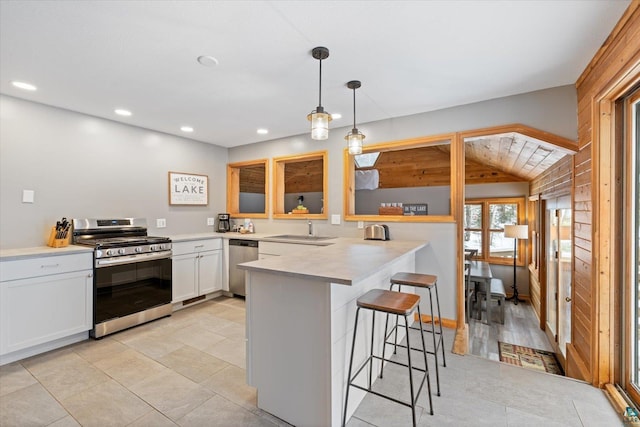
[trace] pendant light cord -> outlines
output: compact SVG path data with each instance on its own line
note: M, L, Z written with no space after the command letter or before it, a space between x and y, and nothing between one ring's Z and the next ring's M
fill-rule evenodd
M322 82L322 59L320 59L319 62L319 104L318 104L321 108L321 100Z
M353 90L353 128L355 131L356 127L356 102L355 87Z

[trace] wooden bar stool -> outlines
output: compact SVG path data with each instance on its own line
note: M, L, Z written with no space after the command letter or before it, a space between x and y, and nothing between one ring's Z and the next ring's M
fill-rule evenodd
M415 405L426 379L429 399L430 412L433 416L432 400L426 349L423 332L421 332L422 343L423 349L412 349L422 352L424 359L425 369L413 366L411 360L411 348L409 344L409 337L408 318L417 309L420 316L420 295L377 289L373 289L358 298L353 337L348 374L348 382L346 392L342 425L345 427L348 404L349 390L351 386L411 408L414 427L416 426ZM385 358L384 347L381 357L373 354L375 327L375 312L405 316L405 327L407 339L407 354L408 360L407 364ZM409 373L410 393L411 399L409 403L372 390L373 359L381 360L381 365L388 362L407 367ZM367 309L373 312L371 332L371 345L370 354L352 377L352 372L359 315L361 309ZM363 387L353 383L356 378L368 364L369 366L368 387ZM414 388L412 370L417 370L425 374L415 394ZM379 377L382 378L382 366ZM386 325L385 327L385 342L386 338Z
M424 330L432 334L434 350L432 351L424 350L428 353L434 355L436 371L437 395L440 396L439 368L438 367L438 349L442 350L443 368L446 364L440 307L437 285L437 276L426 274L402 272L398 272L391 277L390 291L397 285L400 292L403 285L427 289L429 292L429 302L431 313L431 329ZM436 303L439 322L439 330L436 330L435 319L433 304L432 290L435 290ZM395 330L394 354L397 346L403 347L405 346L397 343L397 336L398 318L396 315L396 323L394 327L391 331L387 337L391 335ZM420 316L420 330L423 330L421 317ZM419 329L411 325L411 329Z

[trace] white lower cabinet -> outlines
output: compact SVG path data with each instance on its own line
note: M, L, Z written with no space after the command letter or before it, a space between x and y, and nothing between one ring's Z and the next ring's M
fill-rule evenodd
M13 261L3 261L0 267L2 271L0 286L0 356L32 348L88 331L93 327L93 284L92 253L85 254L32 258ZM57 345L10 358L3 358L3 363L15 360L66 344ZM68 271L75 269L79 271Z
M217 291L222 289L222 246L220 238L194 241L173 243L172 248L173 253L172 278L173 295L172 299L174 303Z

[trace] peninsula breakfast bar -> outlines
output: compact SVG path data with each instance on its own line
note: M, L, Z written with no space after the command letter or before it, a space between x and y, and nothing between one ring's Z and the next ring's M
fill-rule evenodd
M242 264L238 267L246 270L246 295L247 383L257 388L257 406L295 426L340 426L348 365L357 298L373 288L389 289L389 278L398 271L415 272L415 253L428 245L427 241L374 241L351 238L338 238L325 242L333 244L306 250L298 254L274 257ZM371 316L366 316L367 320L359 322L354 367L360 366L369 350L370 342L363 337L371 333ZM347 418L351 416L365 395L361 390L351 389ZM377 321L375 337L380 337L374 344L374 351L381 352L384 321Z

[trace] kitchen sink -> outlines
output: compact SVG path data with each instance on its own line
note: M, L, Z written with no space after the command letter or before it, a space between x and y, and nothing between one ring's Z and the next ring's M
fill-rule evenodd
M318 241L326 240L330 239L334 239L336 237L324 236L320 236L298 235L294 235L284 234L286 235L281 235L269 236L268 238L278 239L295 240Z

